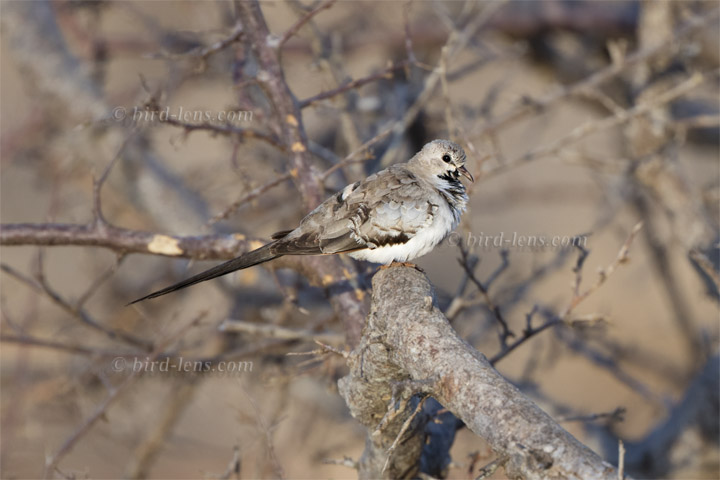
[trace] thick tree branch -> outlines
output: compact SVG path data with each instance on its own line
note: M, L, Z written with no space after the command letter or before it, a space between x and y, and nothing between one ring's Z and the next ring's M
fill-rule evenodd
M160 255L201 260L227 260L265 244L261 239L247 237L241 234L222 234L191 236L167 235L121 228L102 222L96 222L85 225L75 224L0 224L0 245L7 246L33 245L38 246L89 246L106 248L120 254L138 253ZM361 298L364 292L355 290L348 285L349 278L328 277L325 272L333 258L316 256L284 256L266 265L269 269L282 268L290 268L305 277L310 284L331 290L347 291L356 298Z
M142 231L132 230L98 222L84 225L76 224L0 224L0 245L9 246L34 245L41 246L92 246L110 249L118 253L140 253L173 256L202 260L223 259L232 258L254 246L261 246L258 242L254 242L239 234L229 235L179 236L165 235Z
M373 279L372 307L362 341L350 357L351 373L339 381L340 391L348 404L352 414L372 432L385 414L392 383L402 382L422 385L418 390L431 395L466 424L468 428L487 441L498 457L506 459L505 470L509 478L540 479L556 478L599 479L616 479L616 469L579 442L494 369L485 357L458 336L434 303L434 293L424 274L410 268L391 268L378 272ZM388 446L394 441L392 429L368 436L366 451L360 463L361 477L383 477L383 455L377 451ZM384 475L399 474L391 470Z

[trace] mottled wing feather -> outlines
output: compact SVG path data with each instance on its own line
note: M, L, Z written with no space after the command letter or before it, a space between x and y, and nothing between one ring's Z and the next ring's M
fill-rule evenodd
M347 187L330 198L305 217L297 229L279 238L273 249L274 254L327 254L347 252L365 248L373 248L407 242L421 229L431 224L437 207L428 200L428 187L412 173L400 166L396 166Z

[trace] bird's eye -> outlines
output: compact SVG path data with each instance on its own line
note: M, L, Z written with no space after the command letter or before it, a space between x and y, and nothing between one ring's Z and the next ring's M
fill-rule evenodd
M451 159L451 156L449 154L445 154L442 156L442 160L447 163L450 163Z

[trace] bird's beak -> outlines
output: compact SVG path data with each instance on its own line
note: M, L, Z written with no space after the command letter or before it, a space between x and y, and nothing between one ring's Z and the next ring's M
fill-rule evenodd
M473 177L470 173L465 167L466 166L462 166L457 169L459 173L465 177L472 182L474 182L474 178Z

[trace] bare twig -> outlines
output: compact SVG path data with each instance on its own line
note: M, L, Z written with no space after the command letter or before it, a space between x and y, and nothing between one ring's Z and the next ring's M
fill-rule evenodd
M413 46L411 31L410 26L410 11L412 3L409 2L404 5L403 12L403 18L405 38L405 48L408 60L412 64L418 63L416 57L414 53Z
M216 477L220 480L226 480L230 479L234 475L237 480L241 479L240 478L241 466L240 451L239 447L236 445L233 450L233 456L229 463L224 473Z
M342 160L326 170L321 176L322 181L325 181L329 175L349 164L355 162L363 162L373 158L368 151L370 147L384 138L392 132L392 128L387 128L365 142L349 154ZM363 153L366 154L357 160L355 157Z
M278 50L282 49L285 43L303 27L308 22L315 16L323 10L330 8L337 0L326 0L301 18L284 33L277 45Z
M122 156L124 152L134 139L135 133L133 132L125 139L116 154L106 167L100 177L93 179L93 211L95 223L98 223L100 228L107 223L103 215L101 199L101 190L115 165Z
M83 421L83 422L55 453L47 458L45 466L45 478L51 478L60 462L72 449L78 442L94 425L99 419L104 418L107 410L132 383L140 371L133 369L127 378L119 385L111 389L105 398L96 408L92 414ZM203 313L179 329L178 331L157 343L155 348L149 357L150 361L156 359L164 350L168 346L186 333L186 332L199 323L205 314Z
M349 457L345 457L342 459L326 459L321 462L324 464L335 465L339 465L347 467L358 471L359 466L358 462Z
M425 402L429 397L428 395L423 395L421 399L418 402L418 404L412 413L403 423L400 429L391 445L387 451L387 458L383 467L382 471L385 472L386 471L390 461L390 458L396 449L398 445L402 438L408 430L413 420L415 419L422 409Z
M408 61L401 61L393 64L381 71L362 78L350 81L333 89L318 94L298 102L301 109L323 100L333 97L348 91L360 88L360 87L378 80L392 78L395 71L406 68L409 64Z
M306 209L311 210L323 201L325 195L320 176L313 165L303 124L301 111L295 98L285 80L278 53L267 41L270 33L257 1L237 2L239 16L246 30L260 69L263 73L258 79L274 108L277 130L282 143L290 154L289 162L290 170L293 180L300 193ZM343 321L348 342L353 346L359 340L363 323L363 293L356 281L357 273L352 266L343 264L340 258L332 258L325 261L314 260L317 273L320 277L326 279L331 304ZM341 287L341 282L350 283L352 288Z
M584 300L606 282L605 281L613 274L619 266L627 262L629 258L628 255L630 246L642 227L643 222L639 222L633 228L630 234L618 253L614 261L607 267L598 272L598 277L595 283L589 287L582 293L579 291L581 279L580 273L582 266L581 260L575 269L576 273L576 277L573 288L574 294L569 303L559 315L559 318L566 322L570 313ZM585 258L588 253L581 253L580 258Z
M615 260L607 267L599 272L597 281L583 292L579 291L582 278L582 268L589 252L583 248L579 247L580 251L577 262L573 270L575 277L572 288L573 296L569 303L558 316L548 315L548 319L538 327L532 327L532 318L538 310L537 305L526 316L526 326L521 337L509 344L501 342L501 350L489 359L490 363L494 365L514 350L534 336L551 327L567 323L571 312L583 301L600 287L616 270L618 266L627 262L629 249L634 239L642 227L642 221L634 226L628 238L621 248Z
M696 249L692 249L689 254L690 256L697 264L707 276L711 279L715 286L718 291L720 291L720 275L706 255Z
M221 213L214 215L205 225L210 226L222 220L224 220L234 213L243 205L257 198L271 189L292 178L290 173L285 173L252 190L239 199L235 201L224 209Z
M536 310L534 308L527 316L528 326L523 331L523 335L511 343L503 346L498 353L488 359L491 364L494 365L514 350L531 338L547 329L564 323L561 319L557 318L549 319L539 326L537 327L531 327L530 323L533 315Z
M206 131L215 134L226 136L236 137L240 139L255 139L263 141L282 151L286 151L284 145L273 135L264 133L258 130L250 128L241 128L226 124L221 124L204 122L195 124L182 121L169 116L163 119L163 123L182 128L187 132L198 131Z
M448 66L447 65L448 49L446 44L441 50L439 66L441 89L445 106L444 112L445 114L445 120L451 140L455 140L454 136L457 134L454 117L452 110L447 75Z
M560 422L589 422L599 420L605 420L609 423L622 422L626 413L626 408L622 407L618 407L609 412L598 413L587 415L563 416L556 418Z
M92 282L88 288L79 298L76 302L76 308L81 308L97 291L104 283L114 275L125 258L125 255L119 254L115 263L114 263L109 267L97 278Z
M283 182L292 179L292 173L288 172L273 179L249 192L226 208L220 213L211 218L207 224L211 225L227 218L235 212L243 205L253 200ZM323 182L333 173L349 164L365 162L373 157L367 153L368 149L387 135L392 132L390 129L386 129L364 143L358 148L326 170L320 176L320 180ZM367 154L360 158L354 158L363 153Z
M38 275L37 280L32 280L24 276L8 265L4 264L0 264L0 269L32 289L38 293L43 294L66 312L77 318L84 324L91 328L100 332L112 339L119 339L130 344L141 348L145 350L152 348L152 343L128 333L105 326L93 318L87 311L77 304L72 304L66 300L57 292L49 286L42 275Z
M485 283L485 284L489 289L496 279L504 272L508 269L510 265L509 260L509 251L504 249L500 251L501 263L496 270L491 273Z
M421 91L412 105L407 109L402 118L393 124L392 131L391 145L395 144L400 135L407 129L430 99L440 81L443 70L442 63L448 61L464 48L477 32L486 25L498 9L502 6L504 2L485 3L483 11L471 18L461 30L453 28L444 47L447 53L446 57L440 61L433 71L426 77ZM392 152L391 148L386 154L382 162L386 166Z
M204 47L197 51L195 54L205 60L216 53L223 50L240 39L243 34L243 28L241 23L237 22L233 27L230 33L224 38L206 47Z
M629 109L621 111L614 115L598 120L587 122L575 128L568 134L546 145L538 147L524 154L518 158L497 166L491 170L484 173L482 177L486 179L493 175L499 174L523 164L551 155L557 154L564 149L592 134L610 129L624 124L637 117L644 115L662 105L666 104L696 88L704 82L707 77L701 73L697 72L679 84L656 96L646 103L640 103Z
M495 472L499 468L503 466L507 461L507 457L501 457L494 460L480 469L474 480L483 480L491 477Z
M190 381L184 378L174 382L166 396L166 400L162 404L162 408L156 424L144 440L136 446L132 459L126 463L125 478L133 479L148 478L152 465L158 456L172 430L192 401L196 390L199 384L198 377L191 377Z
M653 390L648 384L635 375L630 373L623 369L617 360L610 355L593 347L575 335L572 335L572 331L567 329L558 329L558 336L565 344L575 352L585 357L594 364L605 370L620 382L624 384L632 390L646 399L660 407L668 407L667 399L656 393ZM544 309L542 313L549 319L556 318L554 313ZM562 324L568 324L564 320Z
M252 335L260 335L265 337L289 340L317 340L322 342L341 343L344 339L343 335L330 332L315 332L308 330L297 330L275 325L262 324L232 319L227 319L217 328L221 331L226 332L240 332Z
M173 53L165 51L146 55L147 58L174 60L178 60L195 57L205 61L211 56L225 49L229 46L238 41L243 36L243 28L242 24L238 22L233 27L229 34L224 38L207 46L199 46L187 51L180 53Z
M331 353L341 356L346 359L348 358L349 352L345 350L341 350L337 348L330 345L325 344L318 340L314 340L316 344L318 344L324 352Z
M121 356L134 357L140 354L146 355L147 351L138 351L134 353L119 350L115 351L95 348L81 345L76 345L63 341L46 340L26 335L16 335L0 334L0 343L15 344L33 347L48 348L73 354L101 357L116 357Z
M677 29L670 37L658 44L648 48L639 50L630 55L623 57L623 61L611 63L605 68L594 73L583 80L568 87L561 87L542 97L531 102L524 101L516 107L492 121L480 126L470 134L472 138L489 134L502 128L535 112L545 110L551 105L561 100L577 95L583 95L588 91L596 90L598 86L633 66L646 61L658 55L666 54L668 49L716 21L720 9L716 9L702 16L696 16L691 18Z
M274 472L273 471L275 478L284 479L285 477L284 471L275 451L273 439L273 433L278 424L269 424L262 413L259 406L253 397L247 389L243 388L245 394L254 411L254 417L258 433L262 434L265 440L267 450Z
M515 335L509 328L508 324L504 318L500 309L499 306L495 305L489 295L487 287L477 279L474 273L469 266L468 253L462 245L460 249L462 257L459 261L467 276L478 289L481 293L486 303L487 307L493 314L501 329L500 334L500 341L503 348L507 347L507 340Z

